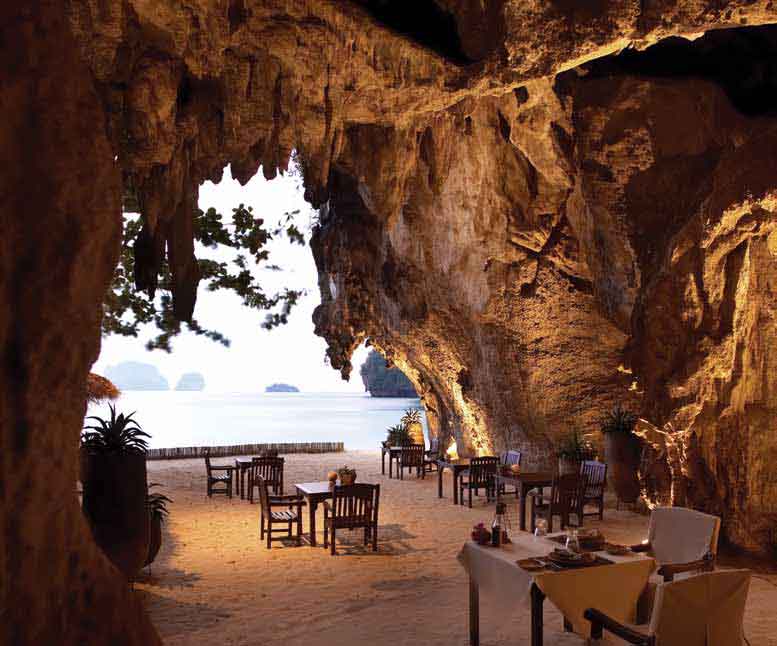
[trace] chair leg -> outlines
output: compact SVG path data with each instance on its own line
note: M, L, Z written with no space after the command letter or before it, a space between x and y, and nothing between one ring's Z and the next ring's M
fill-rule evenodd
M468 507L471 508L472 508L472 489L470 486L468 489Z
M329 542L329 533L328 520L329 522L328 511L325 506L324 511L324 548L327 549Z
M263 513L260 513L260 541L264 539L265 528L264 525L264 518Z
M378 527L377 522L373 524L372 531L372 540L373 538L372 547L373 552L376 552L378 548Z
M370 530L369 525L364 527L364 538L363 543L366 547L367 543L368 545L369 539Z
M301 547L302 539L301 541L302 531L302 510L301 505L297 505L297 545Z
M267 520L267 529L266 533L267 549L271 549L272 531L272 520L270 515Z
M331 525L330 548L330 555L336 555L336 547L335 545L336 537L334 521Z

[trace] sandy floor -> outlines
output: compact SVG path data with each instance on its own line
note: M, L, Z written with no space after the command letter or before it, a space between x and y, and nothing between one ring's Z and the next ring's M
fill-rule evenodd
M492 519L493 507L478 499L473 509L452 506L450 474L445 473L445 499L437 499L437 474L420 481L413 476L401 482L381 475L379 452L351 452L344 454L286 456L286 493L294 493L293 483L322 480L329 469L347 464L358 469L358 481L381 483L379 550L375 555L346 534L335 558L323 549L274 543L271 551L258 541L258 505L219 496L209 500L205 494L205 474L203 460L149 462L149 481L164 483L162 490L174 499L159 558L136 584L159 631L167 644L338 645L402 646L406 644L463 645L468 643L466 576L455 558L473 523ZM746 618L746 634L752 646L777 646L777 567L770 573L760 573L752 581ZM518 607L512 616L499 616L484 606L481 610L481 643L485 646L529 644L528 611ZM648 519L630 512L607 509L602 527L610 541L635 542L643 538ZM562 618L549 602L545 604L546 644L583 644L583 640L561 631ZM319 528L323 516L319 507Z

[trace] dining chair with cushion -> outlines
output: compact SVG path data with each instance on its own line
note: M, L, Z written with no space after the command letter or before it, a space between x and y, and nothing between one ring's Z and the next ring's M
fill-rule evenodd
M593 460L588 460L581 463L581 474L585 479L585 483L582 495L580 501L581 507L580 512L581 516L598 516L599 520L603 520L604 502L604 495L606 484L607 464ZM585 505L592 505L596 507L596 511L592 512L585 512Z
M264 540L266 535L266 547L271 549L271 542L286 538L296 538L297 545L301 545L302 527L302 518L301 507L306 504L303 496L297 495L270 495L268 487L268 483L259 475L254 483L257 487L260 505L260 540ZM284 537L274 538L272 534L281 532L285 533ZM281 525L280 529L274 529L274 525ZM296 527L296 537L292 530Z
M207 479L207 496L211 498L214 493L223 493L232 499L233 481L233 475L234 467L231 465L211 465L209 453L205 453L205 460Z
M570 474L557 475L553 480L549 499L545 500L541 491L535 490L528 493L532 499L531 524L531 531L534 532L537 517L542 517L546 519L548 533L553 532L553 516L559 516L562 530L570 525L570 515L574 513L577 517L576 526L582 526L582 518L580 514L580 498L584 484L582 476L578 473L568 473Z
M499 464L499 458L492 456L472 458L468 468L459 478L459 501L462 506L464 503L464 490L468 490L468 506L472 508L472 493L474 489L476 495L479 495L480 489L485 489L487 501L491 501L492 497L496 497L496 477Z
M272 490L272 495L282 495L284 491L284 484L283 480L284 470L284 458L276 457L254 457L249 471L248 482L248 496L249 502L253 503L253 494L254 490L258 485L258 478L262 478L265 482Z
M649 617L655 602L655 592L661 581L671 581L677 576L686 577L696 573L714 570L716 561L721 521L719 517L683 507L658 507L652 510L649 523L647 540L642 543L632 546L632 550L638 552L647 552L655 558L658 566L657 572L650 577L647 587L641 596L638 607L638 618L643 621Z
M424 468L430 472L439 468L437 462L440 457L440 450L439 439L433 437L430 441L430 448L424 452Z
M591 636L595 643L602 639L605 630L630 644L641 646L741 646L743 642L743 620L751 573L747 570L728 570L700 574L683 580L660 583L656 589L655 602L649 622L638 625L627 625L614 620L595 608L585 610L584 617L591 622Z
M398 467L400 479L403 479L405 469L415 469L417 477L425 478L425 467L424 444L414 444L406 447L403 447L399 455L399 460Z
M331 501L324 501L324 547L330 547L332 556L336 554L336 530L341 529L364 529L364 546L372 541L372 550L377 552L378 528L378 515L380 492L380 485L361 483L351 485L334 487Z

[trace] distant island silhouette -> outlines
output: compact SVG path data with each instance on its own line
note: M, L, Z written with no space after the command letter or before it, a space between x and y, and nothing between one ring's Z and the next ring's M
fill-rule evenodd
M202 391L205 386L205 380L202 374L197 372L191 372L187 373L184 373L180 378L175 388L176 391Z
M266 387L265 390L266 393L291 393L300 392L298 388L295 386L283 383L276 383Z
M374 397L390 397L413 398L418 396L413 385L405 375L397 368L387 368L385 358L373 349L361 367L360 372L365 389Z
M154 365L132 361L126 361L113 366L106 367L105 376L121 390L165 391L169 389L169 383Z

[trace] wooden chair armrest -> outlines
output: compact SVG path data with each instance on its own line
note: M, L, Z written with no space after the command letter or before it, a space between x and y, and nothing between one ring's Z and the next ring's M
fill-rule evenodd
M234 466L229 465L223 466L211 465L210 468L211 471L216 471L220 470L227 471L234 471L236 467Z
M633 552L649 552L652 546L649 542L643 542L638 544L630 546Z
M621 624L597 609L589 608L584 613L584 618L590 621L592 625L591 636L594 638L601 638L603 628L631 644L639 646L651 646L655 643L652 637L635 631L628 627Z
M322 504L325 510L329 512L333 511L332 510L332 506L330 502L331 501L325 500Z
M702 559L686 563L674 564L663 564L656 572L663 577L666 582L672 581L675 575L686 572L703 571L709 571L714 569L715 558L710 552Z

